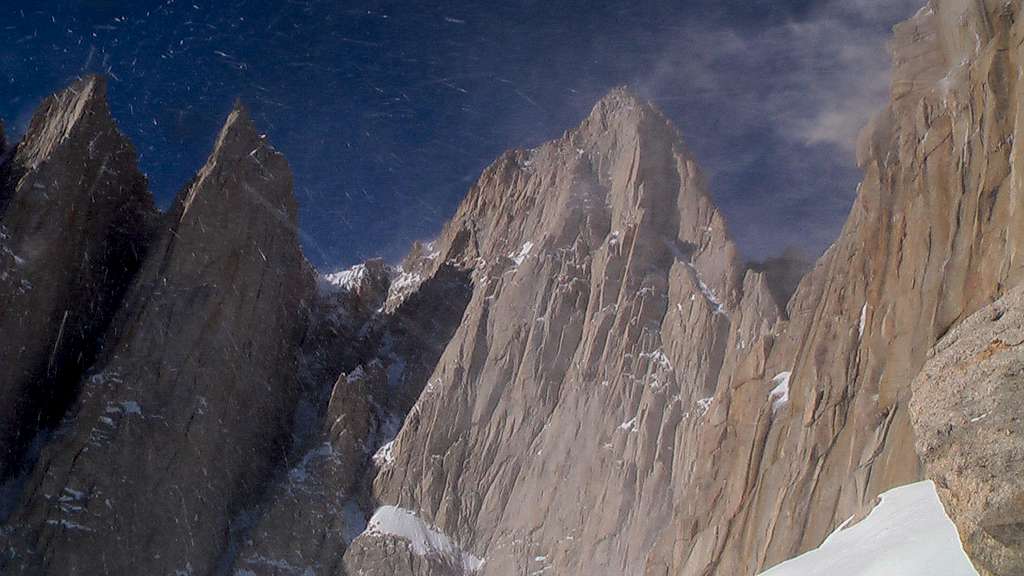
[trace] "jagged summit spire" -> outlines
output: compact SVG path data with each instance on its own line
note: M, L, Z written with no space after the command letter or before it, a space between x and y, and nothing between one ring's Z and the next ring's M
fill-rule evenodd
M626 85L622 85L612 89L595 103L588 118L593 120L606 119L618 116L627 115L638 119L642 112L653 111L653 105L641 98L634 89Z
M217 191L221 195L230 195L237 189L264 207L268 205L281 212L285 221L295 221L296 203L291 191L291 173L285 158L271 146L266 136L258 131L247 108L241 100L236 100L219 133L210 156L182 197L180 213L182 218L189 212L201 191L207 190L206 194ZM281 179L286 184L282 186L252 185L258 181L263 183Z
M586 143L596 144L600 147L615 141L625 144L639 138L648 141L660 141L663 146L670 147L688 159L693 158L679 129L655 104L639 95L634 87L623 85L614 88L596 102L587 118L583 121L577 130ZM608 138L611 134L618 138Z
M95 122L100 125L114 124L107 101L106 78L99 75L89 75L79 79L63 90L47 98L34 115L27 130L25 138L18 147L18 154L21 164L34 165L50 154L62 143L72 138L77 129L87 122ZM96 132L96 126L82 132Z
M130 142L119 132L107 109L105 82L100 76L87 76L45 100L35 114L26 133L14 151L0 149L0 308L0 475L5 481L25 454L35 433L59 421L78 389L80 372L93 362L100 343L149 244L150 227L157 214Z
M610 90L595 104L595 108L602 106L642 106L648 103L642 98L634 87L625 84L614 87Z
M228 140L233 138L247 140L251 141L260 137L247 107L241 99L236 99L230 112L225 121L218 136L217 142L214 148L214 155L223 149Z

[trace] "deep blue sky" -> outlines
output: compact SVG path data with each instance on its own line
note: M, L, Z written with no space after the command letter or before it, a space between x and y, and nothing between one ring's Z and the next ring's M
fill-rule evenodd
M294 172L307 256L321 268L330 269L378 255L397 261L413 240L433 237L483 168L507 148L534 146L577 124L608 88L628 83L659 105L679 126L711 180L714 195L747 257L764 258L794 244L816 255L836 236L853 198L858 177L851 149L856 130L885 99L886 40L889 28L925 0L769 0L595 1L509 0L502 2L201 1L131 2L108 0L37 2L2 0L5 16L0 28L0 115L13 133L23 129L38 101L86 71L107 73L113 115L135 144L157 200L164 207L203 162L235 97L243 98L276 147L287 156Z

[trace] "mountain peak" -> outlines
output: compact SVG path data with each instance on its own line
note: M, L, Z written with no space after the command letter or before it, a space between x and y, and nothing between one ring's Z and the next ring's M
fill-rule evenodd
M261 138L254 124L248 109L240 99L235 101L233 107L219 133L213 152L214 156L228 148L229 142L241 141L246 142L252 142Z
M596 102L587 120L608 123L615 118L624 118L631 119L638 123L645 113L654 111L653 106L638 95L631 87L623 85L614 88Z
M18 152L22 165L33 166L48 156L62 143L73 137L79 127L86 121L93 120L101 124L113 124L106 98L106 78L98 75L91 75L81 78L62 91L47 98L33 117ZM83 133L96 131L87 129Z
M613 88L595 104L595 109L603 106L608 108L625 107L639 107L648 104L637 92L634 88L628 85L621 85Z
M606 95L596 102L591 112L577 130L577 134L582 137L581 146L587 149L591 144L602 151L609 147L609 152L619 146L631 147L634 141L643 140L649 144L657 142L656 147L672 150L688 160L692 159L680 131L661 111L657 106L641 97L631 86L619 86L609 91Z
M218 191L222 194L229 194L237 187L258 205L282 211L281 218L286 222L292 222L297 209L291 191L291 174L287 162L280 153L271 146L266 136L258 131L245 105L239 100L235 104L219 133L212 151L206 163L199 171L183 199L180 213L182 218L188 213L202 190ZM270 182L280 178L288 182L280 186L261 185L248 187L247 182ZM259 188L260 193L252 193Z

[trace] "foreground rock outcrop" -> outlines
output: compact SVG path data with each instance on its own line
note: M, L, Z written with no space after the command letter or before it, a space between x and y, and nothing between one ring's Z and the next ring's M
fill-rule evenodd
M295 204L287 162L253 126L245 110L237 107L230 115L205 166L179 196L161 224L157 241L132 287L103 356L85 380L81 396L54 439L44 450L8 528L4 574L211 574L229 553L236 528L260 496L286 449L298 394L297 365L314 280L298 246Z
M958 527L966 550L983 576L1007 576L1024 573L1024 289L1017 288L996 302L975 313L947 334L936 346L924 369L914 382L911 407L918 450L948 512Z
M8 154L0 137L0 336L0 483L18 472L21 459L40 430L57 423L76 393L81 374L92 363L102 338L146 252L156 214L142 174L137 170L134 148L116 127L107 106L104 80L89 76L46 100L34 116L22 141Z

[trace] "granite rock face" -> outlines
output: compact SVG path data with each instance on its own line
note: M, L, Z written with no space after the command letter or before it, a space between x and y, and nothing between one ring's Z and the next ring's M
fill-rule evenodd
M40 430L58 423L75 395L81 375L92 362L104 334L146 252L157 212L146 190L146 180L137 168L134 149L113 123L107 104L103 78L88 77L46 100L34 116L23 140L9 153L0 139L0 336L0 481L7 480L19 467L21 457Z
M911 409L918 450L950 516L958 526L965 549L982 575L1006 576L1024 573L1024 405L1024 289L1017 288L996 302L972 315L949 333L936 345L924 369L914 381Z
M787 399L767 423L757 416L762 408L737 404L738 392L721 389L714 401L721 412L688 443L704 447L710 458L699 458L687 492L716 496L686 499L677 506L678 532L666 534L664 546L674 551L648 563L648 573L752 573L816 546L840 523L864 510L882 490L918 480L924 473L915 451L908 407L911 381L924 365L929 348L953 326L1021 281L1021 180L1013 159L1022 153L1015 145L1022 125L1011 103L1021 97L1015 79L1020 50L1020 3L933 1L895 31L892 102L862 134L859 157L866 176L842 235L801 284L788 306L788 322L780 327L766 364L765 378L789 373Z
M1021 292L1009 292L1024 279L1024 189L1019 80L1024 42L1019 1L934 0L895 31L892 100L862 135L858 156L865 177L842 235L795 287L797 258L744 266L678 132L658 110L622 88L603 98L579 127L536 149L507 152L485 171L436 241L416 246L399 269L374 261L322 279L319 292L299 250L288 166L239 109L232 112L207 163L161 222L138 273L125 272L126 296L95 317L98 351L75 359L62 388L33 375L14 397L61 388L72 409L48 414L55 426L0 532L0 572L15 574L475 574L752 574L817 546L841 523L866 511L881 492L931 476L979 569L998 575L1020 573L1019 413ZM59 152L77 141L84 89L80 86L45 105L38 124L7 165L1 218L49 223L27 207L34 173L67 179L60 190L78 190L81 155ZM32 252L4 238L4 295ZM52 314L39 340L54 348L52 300L0 309ZM62 245L62 237L10 232L15 241ZM39 431L12 424L14 437ZM131 234L147 237L146 225L130 227Z
M364 504L359 501L361 483L370 468L370 456L375 437L385 423L380 421L373 398L387 387L387 373L379 362L365 368L359 368L338 378L332 392L322 426L301 458L288 472L287 478L280 482L272 496L270 504L248 536L236 565L238 570L257 575L335 574L347 546L366 525Z
M462 322L395 442L393 457L376 478L374 494L385 503L414 514L452 543L458 553L486 559L482 570L496 575L551 567L566 573L636 572L658 532L669 519L676 430L701 417L724 360L733 311L739 307L742 271L722 220L703 188L703 179L673 128L659 112L621 89L604 98L579 128L536 150L507 153L484 173L436 244L439 261L473 270L474 292ZM415 547L403 550L387 530L368 530L353 544L345 563L350 573L388 573L417 563ZM374 550L375 543L395 549L393 555Z
M244 108L236 108L227 119L208 162L179 196L161 224L156 241L128 295L102 359L88 375L73 411L44 450L6 532L4 574L211 574L230 556L235 534L277 467L282 465L299 390L297 375L298 356L314 286L311 272L299 249L290 171L283 157L256 131Z
M620 91L603 100L581 127L534 151L509 153L484 173L438 242L442 255L474 270L474 295L461 326L394 444L394 465L383 467L373 486L382 504L408 510L484 563L477 571L487 574L535 572L610 574L752 574L816 546L844 520L864 511L882 491L923 477L909 416L910 383L926 361L927 352L945 332L1022 280L1021 192L1017 73L1021 49L1019 3L936 0L895 30L892 102L863 133L859 159L865 174L855 206L841 235L780 311L774 282L738 267L731 243L674 131L651 109ZM371 555L366 549L392 546L393 534L367 531L351 547L375 563L367 573L384 573L416 552ZM345 559L350 570L368 569L353 557Z

